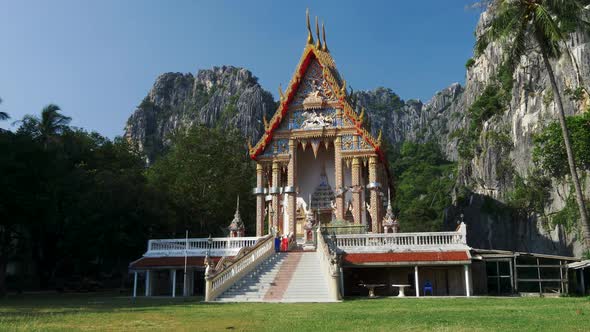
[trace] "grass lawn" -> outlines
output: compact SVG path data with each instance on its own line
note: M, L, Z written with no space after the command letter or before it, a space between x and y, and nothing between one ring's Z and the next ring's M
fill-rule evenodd
M151 299L139 298L135 301L129 298L106 294L77 294L57 295L40 295L10 296L0 300L0 330L121 330L196 330L201 331L240 330L256 331L263 330L292 331L296 330L321 331L391 331L422 331L426 330L451 331L539 331L588 331L590 327L590 298L480 298L418 299L410 298L357 299L331 304L283 304L261 303L239 304L204 304L195 299Z

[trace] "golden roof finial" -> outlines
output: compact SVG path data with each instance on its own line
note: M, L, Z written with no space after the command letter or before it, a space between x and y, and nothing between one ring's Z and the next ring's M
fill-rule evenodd
M359 121L362 123L364 120L365 112L365 108L363 107L362 106L361 111L359 118Z
M249 151L252 151L253 149L252 144L251 146L252 138L250 137L248 137L247 143Z
M325 52L329 52L327 45L325 30L325 26L323 22L322 23L322 33L323 45L323 49L321 49Z
M313 45L314 43L314 42L311 30L309 15L309 9L306 9L306 13L307 27L308 33L307 44L309 44Z
M263 122L265 130L265 131L268 130L268 126L269 126L266 116L266 114L264 114L263 117Z
M379 132L377 139L377 142L379 146L381 145L382 141L382 129L380 129Z
M341 90L341 92L344 98L345 97L347 96L346 81L347 80L343 80Z
M285 97L283 92L281 84L279 82L278 92L279 90L280 101L283 101Z
M319 25L318 21L318 17L316 16L315 20L316 26L316 34L317 40L316 47L319 51L320 50L322 49L322 45L320 37Z

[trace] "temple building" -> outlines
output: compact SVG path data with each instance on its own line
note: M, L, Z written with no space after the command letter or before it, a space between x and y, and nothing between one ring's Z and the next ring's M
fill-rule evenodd
M354 224L367 226L370 232L379 233L383 231L382 222L385 199L390 180L382 147L381 136L375 138L364 126L364 112L357 114L351 104L345 81L338 72L327 45L324 26L322 26L323 42L319 34L319 26L316 21L317 41L313 37L309 23L307 44L286 91L279 87L280 105L270 121L264 121L265 133L255 146L250 146L250 155L257 163L257 187L253 190L257 197L257 237L273 232L302 235L306 209L311 208L317 219L321 224L346 220ZM271 223L265 226L267 215Z
M357 112L353 107L346 83L338 72L327 43L323 24L321 31L316 17L315 38L307 15L307 42L293 76L286 90L279 87L280 104L270 120L264 119L265 132L254 146L249 145L250 158L256 163L257 181L253 193L256 197L256 235L247 238L239 212L239 200L234 217L227 229L228 237L207 238L155 239L149 241L146 253L128 266L134 280L133 296L142 291L146 296L161 295L204 295L205 301L318 302L340 301L346 296L450 296L536 294L565 294L581 284L582 293L586 291L583 269L589 264L575 264L577 258L472 248L468 244L467 226L460 220L455 229L441 232L403 233L403 220L397 220L391 205L394 188L388 169L380 134L375 136L366 128L364 111ZM568 267L580 271L568 275Z

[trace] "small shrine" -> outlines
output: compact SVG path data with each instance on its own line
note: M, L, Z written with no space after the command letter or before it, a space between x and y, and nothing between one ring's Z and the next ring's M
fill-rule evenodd
M245 227L240 215L239 210L239 196L237 199L237 205L233 220L228 228L229 232L229 237L241 237L245 236Z

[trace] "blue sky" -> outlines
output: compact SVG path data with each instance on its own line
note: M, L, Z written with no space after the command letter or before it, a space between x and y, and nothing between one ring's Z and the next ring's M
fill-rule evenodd
M0 124L4 128L9 128L11 121L19 119L25 114L36 114L48 103L57 103L66 115L73 117L73 124L112 137L122 134L125 121L146 94L159 74L165 72L195 72L199 69L225 64L244 67L252 71L264 88L276 95L279 83L286 87L300 56L306 41L305 9L310 8L312 18L317 15L325 22L328 44L342 75L355 90L364 90L384 86L392 89L404 99L418 98L425 101L437 91L455 82L464 82L466 60L471 57L474 40L473 33L480 11L464 9L473 0L307 1L164 1L139 0L61 1L0 0L0 96L3 100L0 109L11 114L12 120Z

